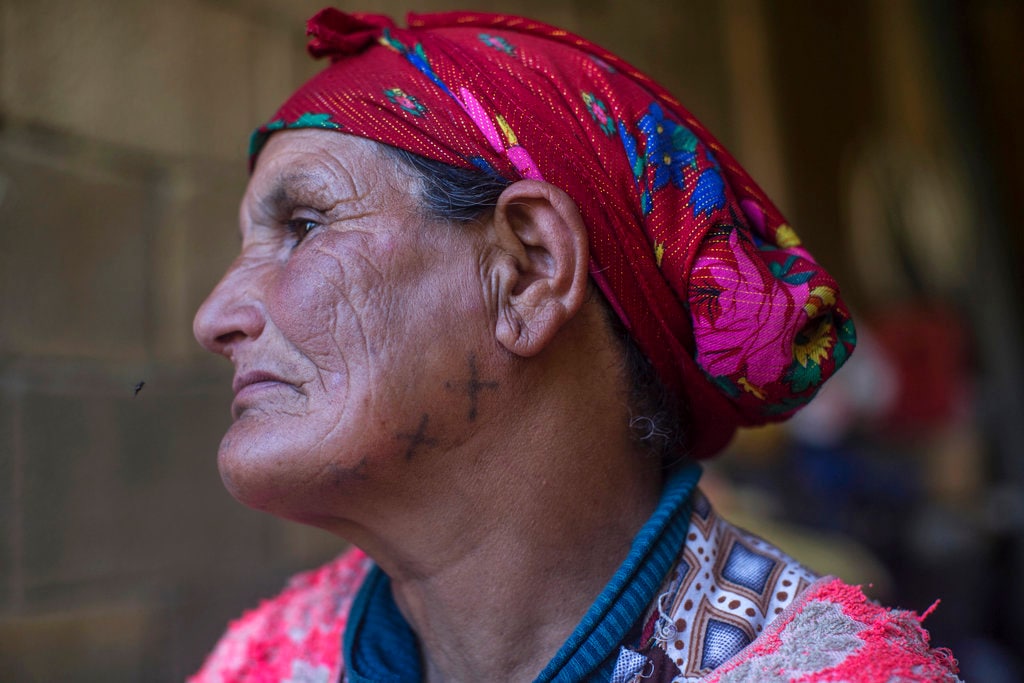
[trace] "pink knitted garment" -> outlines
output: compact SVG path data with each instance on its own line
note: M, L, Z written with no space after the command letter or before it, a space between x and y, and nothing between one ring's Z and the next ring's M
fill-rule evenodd
M919 625L924 617L909 611L891 610L869 601L859 588L830 577L816 582L751 644L732 659L701 679L701 683L822 683L826 682L869 683L953 683L959 681L957 663L948 649L929 647L929 633Z
M295 576L278 596L261 604L232 623L198 673L189 679L189 683L329 683L340 680L342 639L352 601L373 563L361 551L354 548L321 568Z

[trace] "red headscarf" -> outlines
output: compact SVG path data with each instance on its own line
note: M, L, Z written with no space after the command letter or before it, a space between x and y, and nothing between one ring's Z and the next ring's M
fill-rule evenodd
M668 387L682 398L687 410L689 456L711 456L725 445L738 425L754 425L785 419L808 401L854 349L854 328L834 281L811 257L780 213L749 176L689 112L656 83L618 57L566 31L519 17L473 13L409 14L409 29L399 29L389 17L324 9L309 21L310 53L332 62L283 103L273 120L253 134L252 164L269 134L284 128L325 128L373 139L455 166L480 168L510 179L540 179L562 188L578 204L589 231L592 278Z

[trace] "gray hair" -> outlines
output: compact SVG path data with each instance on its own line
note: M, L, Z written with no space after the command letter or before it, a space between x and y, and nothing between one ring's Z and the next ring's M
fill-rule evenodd
M612 332L622 348L623 369L630 382L629 392L630 430L633 439L652 455L660 458L667 468L684 458L682 405L660 380L652 364L638 346L597 288L590 288L599 298ZM497 174L480 169L465 169L429 159L403 149L381 144L385 154L395 159L421 183L420 197L426 216L431 219L466 224L477 220L494 210L501 193L513 182Z

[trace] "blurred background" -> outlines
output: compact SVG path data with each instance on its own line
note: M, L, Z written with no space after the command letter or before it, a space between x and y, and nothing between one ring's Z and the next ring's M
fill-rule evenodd
M937 644L954 648L967 681L1024 680L1024 375L1021 358L1024 225L1024 3L1007 1L815 0L539 0L456 2L375 1L341 8L392 13L458 8L521 13L573 30L615 51L668 86L738 157L782 208L813 253L836 275L858 320L862 345L816 403L789 426L743 433L706 475L707 491L726 512L818 569L871 585L871 595L918 612L943 599L927 623ZM245 509L222 489L215 465L216 446L229 421L231 367L202 352L191 336L191 315L237 251L236 206L245 185L247 136L317 65L305 55L304 20L322 6L320 0L0 0L0 681L179 681L196 669L229 620L278 590L289 574L332 558L342 544L330 536Z

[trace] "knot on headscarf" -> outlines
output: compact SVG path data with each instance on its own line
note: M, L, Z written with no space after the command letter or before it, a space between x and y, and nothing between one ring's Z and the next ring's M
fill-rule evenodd
M731 399L742 424L755 425L790 415L812 398L824 380L845 360L853 343L854 330L838 298L838 286L801 246L796 233L786 224L768 227L761 205L749 198L740 201L741 215L734 216L735 222L716 225L704 238L697 251L689 277L688 298L694 334L697 363L711 382Z
M683 400L690 456L706 458L722 448L738 426L783 420L809 401L852 351L855 341L853 324L835 282L813 259L775 206L714 137L663 88L617 56L563 30L519 17L459 12L409 16L410 29L399 29L386 17L324 10L310 21L311 53L332 56L332 64L292 95L270 122L253 133L251 164L268 135L279 129L319 127L362 136L463 168L476 168L513 180L536 177L559 187L577 203L588 228L592 278L667 387Z
M365 49L379 37L384 29L395 27L394 21L386 15L364 13L348 14L334 8L325 8L307 21L307 35L311 37L307 47L309 53L315 58L330 57L332 62L346 56L357 54Z

